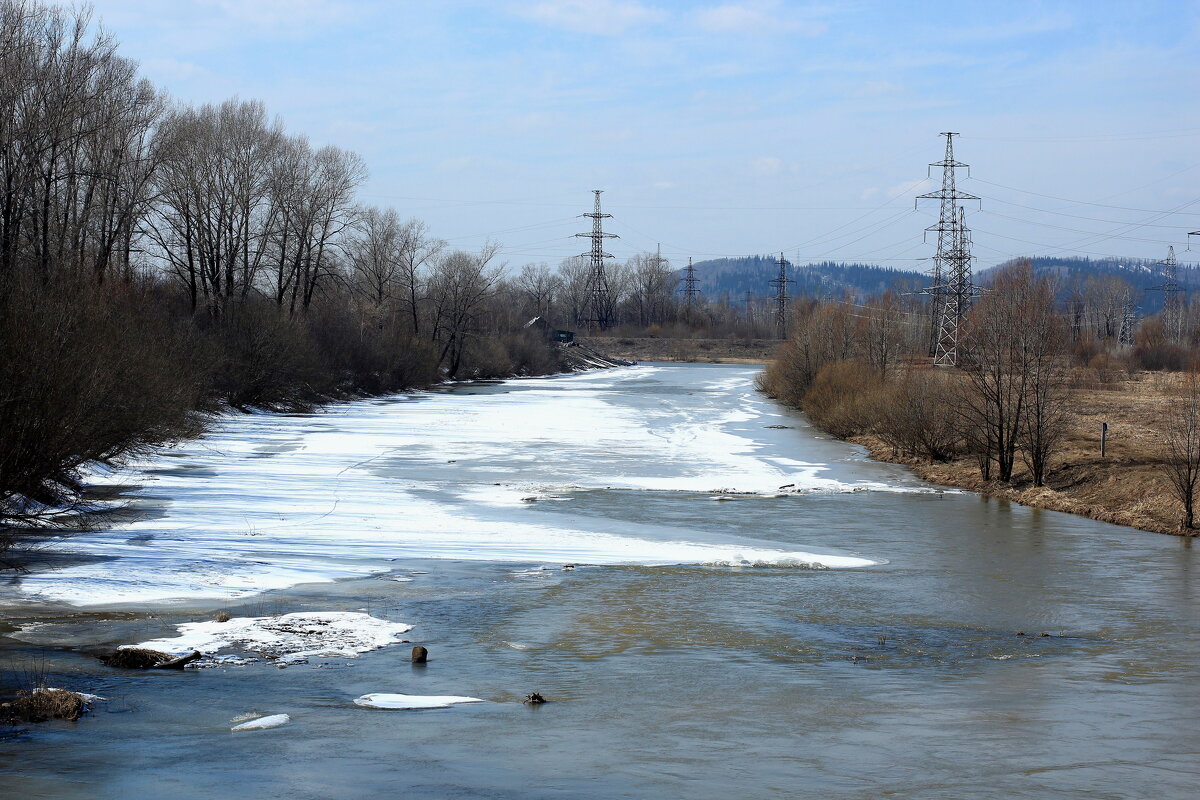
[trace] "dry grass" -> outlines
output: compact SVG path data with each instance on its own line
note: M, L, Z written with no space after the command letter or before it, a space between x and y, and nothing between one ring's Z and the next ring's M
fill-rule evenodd
M13 700L3 705L2 709L10 724L21 723L37 723L55 719L73 721L79 718L87 709L87 704L83 697L74 692L52 688L41 688L31 691L20 691Z
M174 660L175 656L158 651L141 648L121 648L109 654L99 657L99 660L107 666L124 669L152 669L163 663Z
M1144 372L1094 388L1079 389L1073 394L1069 430L1053 459L1045 487L1033 487L1026 469L1018 464L1012 485L981 480L974 458L959 458L946 463L930 464L893 456L892 449L875 436L857 437L853 440L867 447L875 459L908 464L921 478L939 484L964 488L1040 508L1077 514L1102 521L1168 534L1196 533L1180 530L1181 507L1171 490L1162 467L1163 441L1155 426L1169 399L1182 388L1183 375ZM1100 457L1101 427L1105 421L1109 426L1105 458Z

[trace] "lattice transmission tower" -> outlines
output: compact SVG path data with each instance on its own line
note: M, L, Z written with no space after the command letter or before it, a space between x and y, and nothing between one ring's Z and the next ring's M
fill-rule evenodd
M779 268L778 276L769 282L776 290L776 321L778 338L785 341L787 337L788 305L787 284L795 282L788 277L786 272L788 264L781 251L780 259L776 262Z
M683 290L684 300L687 318L691 319L696 304L700 293L698 287L699 280L696 277L692 258L689 257L683 281Z
M1120 331L1118 335L1118 344L1125 346L1132 346L1134 338L1134 334L1138 321L1138 315L1133 303L1132 296L1126 300L1123 309Z
M943 167L941 190L918 196L915 203L921 199L936 199L940 201L939 217L937 223L926 228L927 232L937 231L938 238L932 273L932 284L919 292L931 296L929 350L935 365L956 366L959 360L962 320L972 301L979 293L979 288L973 284L970 230L965 226L964 211L958 203L963 200L980 200L975 196L956 189L957 168L968 168L967 164L955 160L953 152L953 137L960 134L953 132L942 132L946 139L945 153L942 161L930 163L930 167Z
M581 255L590 257L590 268L587 288L588 304L584 321L591 327L605 330L610 326L611 303L604 259L614 257L603 249L604 238L620 238L615 234L603 232L602 220L613 216L601 212L601 203L600 196L603 190L594 190L594 212L579 215L593 220L592 232L588 233L579 233L574 236L591 239L591 250Z
M1164 292L1163 321L1167 336L1171 341L1178 342L1182 339L1183 331L1183 291L1178 282L1178 265L1173 246L1169 246L1167 258L1159 263L1162 282L1159 286L1150 287L1148 291L1159 291Z

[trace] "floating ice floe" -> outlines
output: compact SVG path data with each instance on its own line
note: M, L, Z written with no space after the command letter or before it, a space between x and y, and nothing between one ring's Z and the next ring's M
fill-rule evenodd
M290 722L290 716L287 714L277 714L261 717L237 724L231 727L232 732L263 730L279 727Z
M213 621L185 623L178 626L179 636L153 640L130 646L156 650L172 654L185 654L196 650L210 657L224 649L235 648L286 663L295 663L315 657L353 658L363 653L400 642L400 635L411 630L413 626L380 619L359 612L299 612L272 617L241 617L222 622ZM239 663L236 656L220 656L209 660L216 663Z
M373 693L356 698L353 703L360 706L380 709L399 710L407 710L445 708L457 704L485 702L479 698L456 696L422 696L401 694Z

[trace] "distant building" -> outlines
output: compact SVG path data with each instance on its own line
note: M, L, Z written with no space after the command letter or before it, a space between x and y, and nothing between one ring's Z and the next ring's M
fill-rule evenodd
M575 335L573 331L556 329L552 329L547 321L542 316L537 316L528 321L523 327L526 329L533 329L539 331L548 339L559 343L568 344L573 344Z

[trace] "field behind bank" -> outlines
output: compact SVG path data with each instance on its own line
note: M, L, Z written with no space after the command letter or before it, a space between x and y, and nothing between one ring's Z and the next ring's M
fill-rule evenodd
M1183 389L1184 375L1177 373L1140 372L1102 383L1096 382L1076 388L1070 399L1069 421L1063 441L1053 458L1045 487L1034 487L1025 466L1018 463L1012 484L982 480L973 456L961 456L947 463L932 463L894 456L891 449L876 435L855 436L851 440L866 446L875 459L909 464L917 475L931 482L983 492L1034 507L1073 513L1103 521L1163 533L1180 534L1181 505L1173 494L1163 468L1164 444L1158 423L1173 397ZM1101 434L1103 422L1108 424L1105 456L1101 457Z

